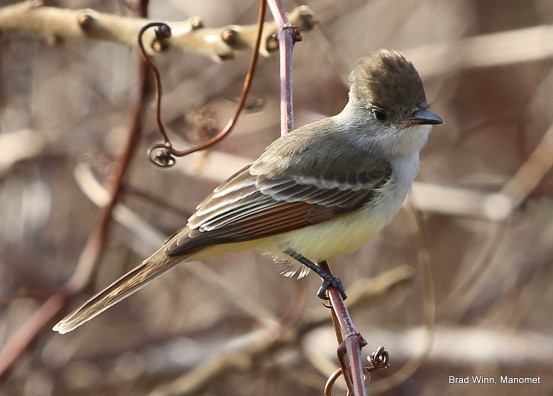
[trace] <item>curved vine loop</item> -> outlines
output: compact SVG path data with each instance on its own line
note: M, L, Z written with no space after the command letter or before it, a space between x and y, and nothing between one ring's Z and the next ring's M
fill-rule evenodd
M368 358L370 363L369 370L371 371L375 371L379 369L389 368L389 359L390 361L388 350L387 352L383 346L379 346L376 351L372 352Z
M367 358L369 362L369 366L362 368L365 384L366 385L371 381L370 373L376 371L380 369L386 369L390 367L389 362L389 354L383 346L379 346L376 350L371 353ZM324 392L324 396L331 396L332 390L335 383L339 377L343 375L343 369L344 368L340 367L330 375L326 382Z
M150 160L156 165L163 168L172 167L176 162L175 157L182 157L197 151L210 147L224 138L229 134L235 125L238 118L245 105L246 99L250 89L259 56L259 50L261 42L264 18L265 14L265 0L260 0L260 7L256 40L248 72L245 78L243 87L239 102L233 115L224 128L216 135L207 141L192 147L181 150L174 148L172 143L161 120L161 109L162 87L160 74L157 68L151 61L144 48L143 41L143 35L146 30L153 27L157 27L155 32L157 40L161 41L161 45L171 37L171 29L167 24L160 22L156 22L148 23L140 29L138 36L138 43L143 59L151 69L154 75L156 90L156 117L157 129L163 139L163 143L158 143L150 147L148 154Z
M171 36L171 30L169 26L162 22L152 22L143 26L140 30L138 36L138 43L142 57L153 73L156 86L156 120L158 131L163 137L164 143L152 146L148 151L149 159L155 164L160 167L170 167L174 165L176 161L171 154L172 145L161 120L161 108L162 88L160 74L157 68L150 59L145 50L143 40L143 35L145 31L153 27L157 27L155 34L157 39L161 42L168 40Z

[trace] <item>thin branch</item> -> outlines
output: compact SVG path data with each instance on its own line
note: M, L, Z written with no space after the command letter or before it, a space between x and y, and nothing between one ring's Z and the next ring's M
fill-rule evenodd
M294 129L293 102L292 56L293 47L295 42L300 41L302 38L298 28L292 25L285 12L281 0L267 0L273 16L278 27L277 38L279 47L280 61L280 85L281 101L280 105L281 109L281 136Z
M350 394L354 396L366 396L364 370L361 361L361 348L367 344L361 335L356 331L348 311L339 291L333 287L329 287L328 292L332 306L332 314L339 343L338 354L343 372ZM286 15L281 0L267 0L272 13L278 27L277 37L279 46L280 58L280 89L281 99L280 103L281 115L281 135L285 135L294 129L293 102L292 55L294 43L303 39L297 27L292 26ZM325 261L318 265L330 274L330 268ZM325 395L329 388L325 388Z
M25 322L6 343L0 352L0 378L4 376L8 370L16 360L36 338L41 330L50 323L53 317L65 307L67 302L66 294L58 293L53 295L44 302Z
M6 344L0 353L0 376L4 374L7 370L38 335L43 328L66 306L70 296L78 293L84 289L90 280L93 271L99 261L107 235L108 229L112 219L112 214L119 197L124 176L137 145L135 144L142 127L142 117L144 113L147 86L146 75L146 67L140 59L138 78L130 112L131 117L126 141L113 169L111 177L112 182L109 188L109 201L100 211L99 217L95 226L89 235L87 242L81 253L73 275L59 292L53 295L22 325L11 339Z
M2 154L0 157L0 179L7 175L13 165L22 160L29 159L42 154L46 146L46 139L42 133L29 129L24 129L12 132L3 132L0 136L0 147L2 147Z
M538 145L531 154L505 186L502 188L501 193L510 198L512 207L516 208L533 192L553 166L553 124L545 133Z
M350 394L354 396L366 396L364 372L361 360L361 349L368 344L356 330L348 310L342 297L338 289L333 286L328 286L328 294L332 306L333 320L338 322L339 326L335 325L337 338L339 343L338 354L343 374ZM327 273L331 273L330 268L325 260L318 265Z
M143 18L125 17L98 12L90 9L67 9L43 6L42 1L27 1L0 8L0 32L3 37L18 35L41 37L52 45L61 45L70 40L97 40L113 42L138 49L136 38L141 27L149 22ZM232 25L216 28L204 28L200 17L194 17L184 21L167 22L173 32L171 40L161 43L151 31L144 39L151 54L157 53L172 49L200 54L217 61L233 59L235 51L253 50L258 25ZM300 6L289 13L290 20L302 30L310 30L316 22L310 9L306 6ZM275 22L264 23L264 31L260 53L266 57L276 50L272 36L277 30Z

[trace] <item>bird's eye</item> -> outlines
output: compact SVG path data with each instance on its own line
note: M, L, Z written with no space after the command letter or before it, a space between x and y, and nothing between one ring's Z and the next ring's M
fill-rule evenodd
M374 118L377 120L381 121L385 121L387 118L387 114L381 109L377 108L373 108L372 110Z

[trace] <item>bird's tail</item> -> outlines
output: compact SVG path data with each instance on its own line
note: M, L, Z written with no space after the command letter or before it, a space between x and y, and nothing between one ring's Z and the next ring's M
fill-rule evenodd
M53 327L53 330L63 334L71 331L93 318L120 301L137 291L149 282L172 268L179 263L185 261L186 256L172 257L167 256L160 250L145 260L142 264L121 277L106 288L97 294L79 308L64 318Z

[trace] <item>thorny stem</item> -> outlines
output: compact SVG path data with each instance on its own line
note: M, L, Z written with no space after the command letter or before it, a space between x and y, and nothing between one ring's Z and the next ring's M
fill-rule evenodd
M150 160L155 164L161 167L169 167L175 164L173 156L182 157L190 154L210 147L224 138L230 133L235 125L240 114L244 107L253 79L259 56L259 50L261 42L264 19L266 9L264 0L260 0L260 9L258 19L258 26L256 39L248 72L245 79L239 102L233 115L224 128L215 136L205 142L184 150L179 150L174 148L166 132L161 119L161 106L162 88L161 81L158 69L149 59L143 46L142 37L144 31L153 26L157 26L163 29L163 38L170 38L170 29L168 25L161 23L151 23L144 26L141 30L139 36L139 45L143 58L153 72L156 83L157 94L156 103L156 119L159 133L162 135L164 142L153 146L149 149Z

